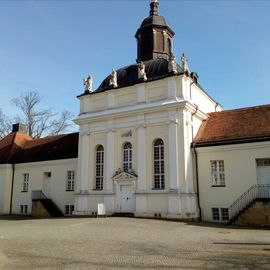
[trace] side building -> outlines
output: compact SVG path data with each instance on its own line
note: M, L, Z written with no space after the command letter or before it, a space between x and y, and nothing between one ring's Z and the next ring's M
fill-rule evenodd
M270 105L252 107L232 110L215 113L210 113L207 119L203 121L195 140L199 186L199 197L201 208L202 219L205 221L218 222L228 222L241 224L264 225L270 225Z
M33 139L23 133L21 126L17 124L13 126L13 132L0 141L0 214L18 214L44 216L52 216L71 215L74 209L74 204L75 186L77 170L78 142L78 133L65 135L53 136L40 139Z

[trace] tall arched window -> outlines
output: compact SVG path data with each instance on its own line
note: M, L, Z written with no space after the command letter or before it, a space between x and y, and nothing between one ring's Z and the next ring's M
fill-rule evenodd
M126 173L127 172L132 169L132 147L131 143L127 142L129 143L125 143L123 147L123 169Z
M104 149L102 145L99 145L96 149L96 183L95 189L98 190L102 190L103 188L103 180L104 162Z
M165 178L164 159L164 144L163 140L159 139L157 139L154 144L153 154L154 156L154 189L164 189L165 187Z

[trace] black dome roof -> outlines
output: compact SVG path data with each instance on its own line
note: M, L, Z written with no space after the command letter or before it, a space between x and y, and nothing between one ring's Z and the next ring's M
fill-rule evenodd
M156 16L150 16L145 18L141 24L140 28L144 28L144 27L156 25L159 26L169 27L168 23L167 22L164 17L159 15L160 16L154 15Z
M166 59L161 58L157 59L151 60L144 62L145 66L145 71L147 76L147 80L146 82L164 78L175 74L169 71L169 66L168 68L169 63ZM118 69L117 72L117 78L118 88L133 85L139 83L144 82L143 79L138 78L138 64L134 64ZM114 87L110 85L110 74L103 81L98 88L94 93L102 92L107 90L114 89ZM179 73L183 72L182 68L178 64L178 71Z

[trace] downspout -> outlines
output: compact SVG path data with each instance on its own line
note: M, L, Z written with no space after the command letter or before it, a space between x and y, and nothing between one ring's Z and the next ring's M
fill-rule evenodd
M196 180L197 196L198 199L197 199L199 214L199 221L203 220L202 219L201 209L200 200L199 184L198 173L198 158L196 150L196 145L194 141L192 142L192 146L195 156L195 166Z
M15 170L15 164L12 164L12 178L11 187L10 202L10 207L9 214L12 215L12 211L13 197L14 182Z
M195 168L196 180L197 198L197 204L199 212L199 221L201 221L201 213L200 196L199 189L198 172L198 163L197 154L195 146L194 137L194 128L192 123L192 137L193 143L192 141L192 146L195 156ZM195 112L192 114L191 119L191 120L193 124L193 119L194 115L198 112L198 107L195 103L196 108ZM192 84L196 83L194 81L194 79L190 85L190 98L192 101L192 94L191 96L192 90Z
M217 108L219 105L219 103L216 103L215 110L215 112L217 112Z

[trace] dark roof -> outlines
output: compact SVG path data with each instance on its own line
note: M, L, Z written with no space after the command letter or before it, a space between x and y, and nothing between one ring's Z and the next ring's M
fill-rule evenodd
M32 140L32 138L22 133L18 132L14 133L12 133L0 140L0 164L11 163L12 163L13 160L23 148L26 141L31 140Z
M150 16L145 18L142 22L140 28L144 28L150 26L161 26L161 27L163 26L167 28L168 27L170 26L168 24L164 17L159 15L158 16L154 15L156 16Z
M251 107L239 109L210 113L208 119L204 120L195 139L196 146L204 146L219 145L241 143L251 142L262 141L270 140L270 105L263 105L261 106Z
M147 77L147 82L150 81L161 79L165 77L171 76L175 74L169 72L168 65L169 65L169 61L162 58L159 59L150 60L145 62L144 61L145 66L145 70ZM118 69L117 72L117 77L118 87L116 88L120 88L136 84L144 82L143 81L143 79L139 79L138 76L138 65L140 64L134 64ZM97 93L109 90L114 89L110 84L110 75L105 78L96 91L92 93ZM181 67L179 65L178 67L178 72L181 73L182 71Z
M78 133L66 134L64 135L50 136L40 139L34 139L20 132L12 133L0 140L0 164L17 163L21 163L43 161L62 159L74 158L78 158Z

